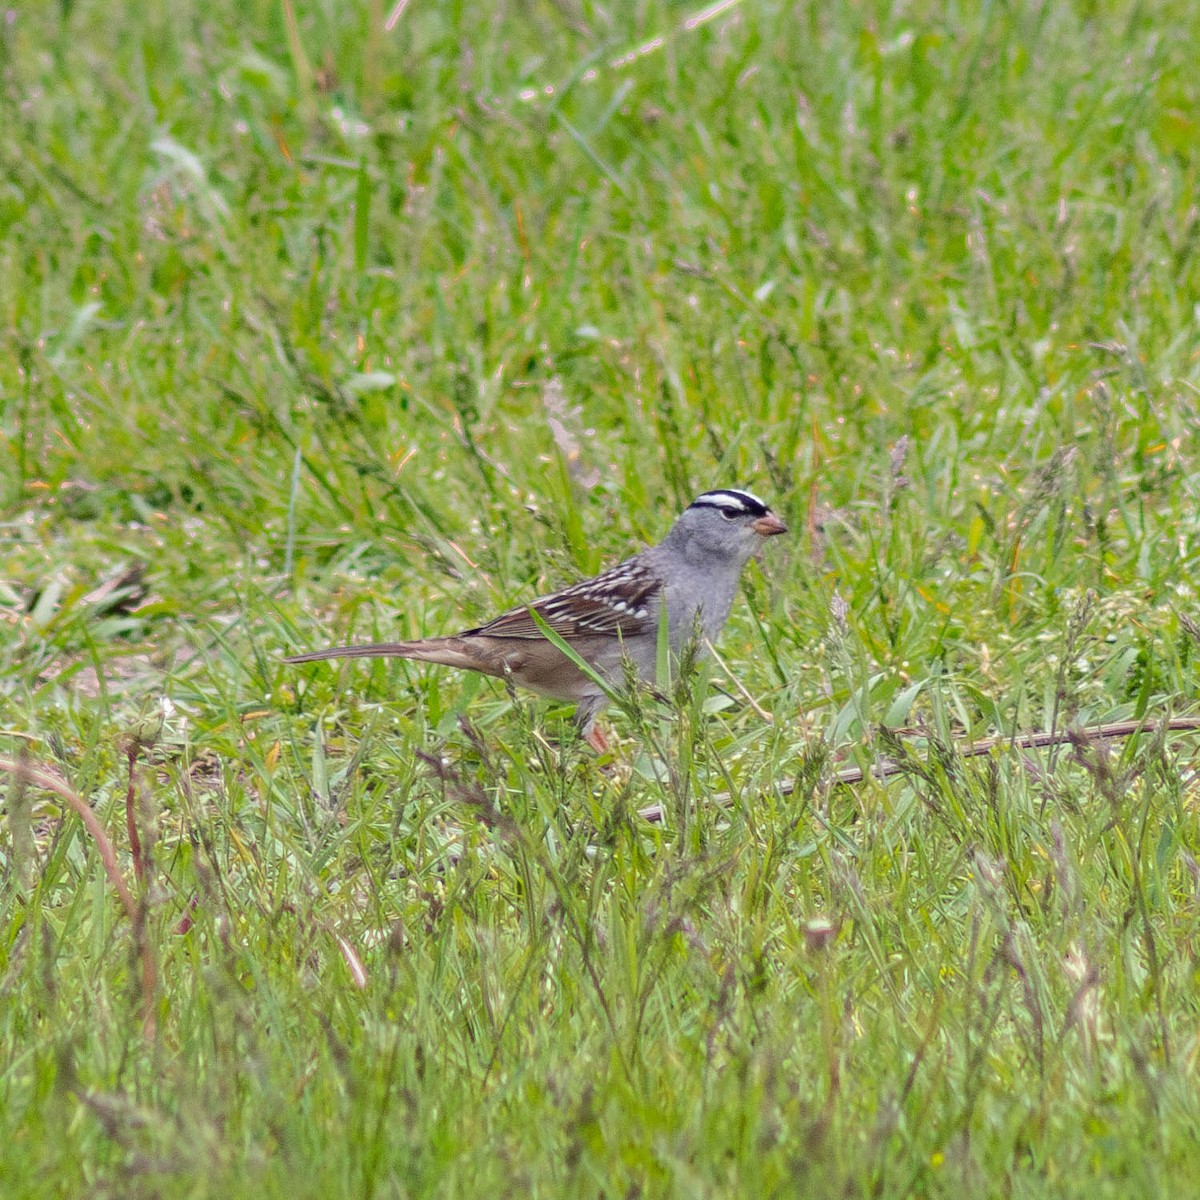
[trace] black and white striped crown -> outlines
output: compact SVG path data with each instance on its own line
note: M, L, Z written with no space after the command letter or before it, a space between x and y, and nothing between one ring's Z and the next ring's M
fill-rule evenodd
M696 498L689 507L694 508L713 508L733 516L760 517L767 515L770 510L763 501L751 493L736 489L716 489L704 493Z

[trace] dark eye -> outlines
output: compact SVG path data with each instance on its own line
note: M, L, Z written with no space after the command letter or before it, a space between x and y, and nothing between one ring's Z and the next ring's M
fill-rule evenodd
M720 509L722 517L726 520L734 520L737 514L731 509Z

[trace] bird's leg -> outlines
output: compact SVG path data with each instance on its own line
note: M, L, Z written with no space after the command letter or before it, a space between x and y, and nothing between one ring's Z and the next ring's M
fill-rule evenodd
M607 741L602 731L595 726L596 717L605 705L605 697L600 695L586 697L579 702L573 717L580 733L590 746L599 754L605 754L609 749Z

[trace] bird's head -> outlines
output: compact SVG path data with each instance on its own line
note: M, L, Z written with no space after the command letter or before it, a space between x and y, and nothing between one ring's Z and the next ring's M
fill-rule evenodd
M699 495L678 519L670 536L683 538L690 551L694 550L744 563L755 554L767 538L787 532L787 527L761 499L746 491L735 489L715 489Z

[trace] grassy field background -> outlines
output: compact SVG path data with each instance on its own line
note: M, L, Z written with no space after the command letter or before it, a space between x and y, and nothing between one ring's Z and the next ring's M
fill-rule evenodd
M1158 735L1157 722L1196 709L1200 107L1193 3L667 3L224 0L119 5L63 0L0 13L0 750L23 768L0 775L0 1191L19 1196L1155 1196L1192 1194L1200 1165L1200 844L1194 739ZM611 713L612 763L571 740L567 712L458 673L402 663L281 665L281 655L334 642L447 632L614 561L661 534L694 493L749 485L793 526L751 569L720 649L742 692L719 667ZM1140 737L965 759L971 739L1144 718ZM896 779L833 787L831 770L900 756ZM89 805L115 849L110 871L76 810Z

